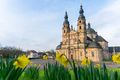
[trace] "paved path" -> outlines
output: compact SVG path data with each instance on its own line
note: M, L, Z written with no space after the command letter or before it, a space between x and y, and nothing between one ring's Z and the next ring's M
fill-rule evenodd
M37 59L33 59L31 60L33 64L41 64L41 68L44 68L44 66L47 62L48 63L54 64L56 61L52 59L47 60ZM118 68L119 67L120 69L120 63L119 65L112 62L105 62L105 63L107 67Z

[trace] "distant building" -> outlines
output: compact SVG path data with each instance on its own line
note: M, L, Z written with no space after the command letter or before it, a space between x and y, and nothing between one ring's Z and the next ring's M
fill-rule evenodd
M34 50L29 50L31 51L27 51L27 54L28 58L38 58L39 57L37 52Z
M44 52L38 52L39 59L40 57L42 59L45 54L46 56L46 53Z
M54 58L54 54L52 52L48 51L47 53L46 51L46 55L47 55L49 59L53 59Z
M45 54L46 56L47 54L48 58L52 59L54 57L52 53L50 51L44 52L38 52L34 50L30 50L26 52L28 53L27 54L28 58L41 58L42 59Z
M112 47L109 47L109 53L112 54L110 55L115 54L120 52L120 46L116 46Z
M105 58L109 58L108 45L108 41L103 38L102 36L98 35L96 31L92 28L91 27L90 23L89 22L87 26L85 15L84 17L84 11L82 7L82 6L80 7L79 16L77 22L77 30L74 29L72 25L71 26L70 28L70 24L68 20L68 15L66 11L65 15L62 29L62 42L57 46L56 51L57 51L66 55L68 59L82 60L86 57L91 60L95 62L99 62L103 60Z

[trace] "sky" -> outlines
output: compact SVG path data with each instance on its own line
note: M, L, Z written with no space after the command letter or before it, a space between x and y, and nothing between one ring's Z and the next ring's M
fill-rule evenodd
M120 20L120 0L0 0L0 44L2 47L6 46L10 46L20 48L24 50L35 50L39 51L44 50L48 50L55 49L57 45L61 42L62 26L64 19L64 15L66 10L68 13L70 25L73 25L76 29L77 27L77 21L79 14L80 6L82 2L87 22L90 22L92 26L91 27L95 29L98 33L98 34L102 36L109 42L109 46L120 46Z

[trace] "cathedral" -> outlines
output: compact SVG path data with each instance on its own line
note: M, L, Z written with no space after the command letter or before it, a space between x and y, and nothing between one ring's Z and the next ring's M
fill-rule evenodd
M68 15L66 11L65 13L64 20L62 30L62 40L60 44L56 47L56 51L61 52L59 53L65 54L68 59L72 59L81 61L82 60L86 57L87 58L94 62L100 62L104 60L106 57L107 59L108 49L108 43L102 36L98 35L96 31L92 28L91 29L91 25L90 23L86 23L86 19L84 15L84 11L82 5L80 7L79 16L77 22L77 29L74 29L72 25L71 26L68 19Z

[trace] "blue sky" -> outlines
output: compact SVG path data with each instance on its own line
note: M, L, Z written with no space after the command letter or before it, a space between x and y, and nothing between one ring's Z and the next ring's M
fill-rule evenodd
M60 43L61 39L61 35L62 23L63 25L65 11L69 12L68 13L70 24L74 26L76 28L77 19L79 15L79 11L80 5L81 4L80 0L0 0L0 42L1 46L14 46L22 49L27 50L33 49L38 51L41 50L46 50L55 49L58 44ZM116 46L120 45L120 22L119 24L120 18L120 10L119 12L120 6L120 0L82 0L82 2L84 9L87 22L91 22L93 28L97 31L99 35L103 36L109 43L110 46Z

